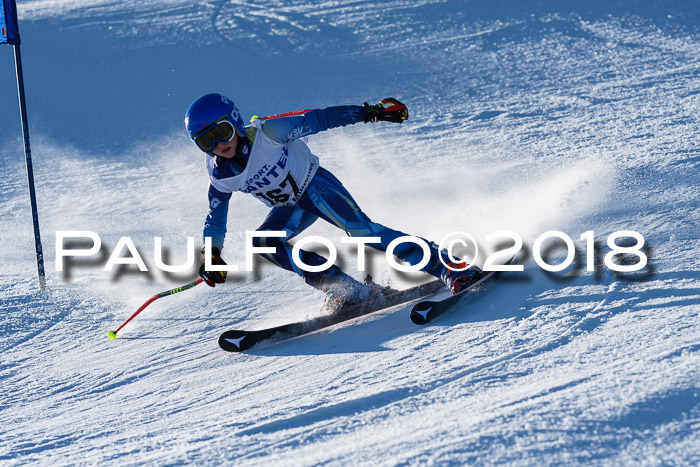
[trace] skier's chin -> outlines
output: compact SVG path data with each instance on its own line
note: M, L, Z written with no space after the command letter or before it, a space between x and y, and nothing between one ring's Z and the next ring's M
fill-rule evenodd
M219 149L214 153L217 155L224 158L232 158L235 154L235 152L232 147L228 146L230 147Z

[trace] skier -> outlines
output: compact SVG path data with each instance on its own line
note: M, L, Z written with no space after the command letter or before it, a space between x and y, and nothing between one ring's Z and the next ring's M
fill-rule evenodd
M275 247L276 253L262 255L268 260L280 267L298 274L311 286L325 292L332 306L339 307L361 300L377 290L352 278L335 265L321 272L306 272L297 267L292 260L292 246L287 242L320 218L344 230L350 236L379 237L382 242L369 245L384 252L391 241L405 234L371 221L358 206L350 194L332 173L319 165L319 160L301 138L323 131L352 124L382 121L401 123L409 117L406 106L394 98L386 98L373 105L347 105L295 112L278 118L253 119L251 125L245 126L240 112L232 100L220 94L213 93L201 96L192 103L186 112L185 125L191 139L199 149L207 154L206 163L210 182L208 190L209 212L205 222L203 236L212 238L212 265L226 265L221 257L226 231L228 207L232 192L239 191L254 195L272 209L257 231L286 231L287 238L267 237L254 239L254 246ZM463 268L467 265L450 263L446 252L440 252L434 243L425 241L430 245L431 258L423 271L441 279L455 294L481 274L479 267ZM421 246L404 241L393 252L398 258L412 265L420 263L424 253ZM207 271L203 258L199 270L200 276L212 287L226 280L225 271ZM326 264L326 259L316 253L300 250L303 264L311 266ZM450 267L446 268L440 260L440 255Z

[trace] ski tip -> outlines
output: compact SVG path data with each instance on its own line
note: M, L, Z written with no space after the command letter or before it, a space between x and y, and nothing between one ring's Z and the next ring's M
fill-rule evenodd
M244 342L246 335L244 332L238 331L226 331L220 335L218 342L220 347L224 350L230 352L241 352L247 349L246 342Z
M117 338L117 333L115 331L111 330L109 330L108 335L109 338L113 340Z
M422 325L428 322L428 315L430 311L434 306L434 302L428 301L416 303L412 308L410 314L410 319L414 324L418 325Z

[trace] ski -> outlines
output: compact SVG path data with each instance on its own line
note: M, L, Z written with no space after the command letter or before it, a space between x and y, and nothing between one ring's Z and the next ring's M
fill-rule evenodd
M224 350L231 352L242 352L257 346L261 343L270 344L279 342L304 335L349 320L398 305L428 296L440 290L444 285L439 279L424 284L404 290L391 293L376 299L373 299L340 309L331 314L322 316L305 321L292 323L259 330L229 330L222 333L218 341L220 347Z
M447 311L462 298L471 291L473 291L487 281L494 277L500 271L491 271L476 281L470 284L457 294L448 297L442 300L433 301L429 300L422 301L414 305L410 312L410 318L413 323L419 325L426 324ZM509 265L514 261L515 257L513 256L504 264Z

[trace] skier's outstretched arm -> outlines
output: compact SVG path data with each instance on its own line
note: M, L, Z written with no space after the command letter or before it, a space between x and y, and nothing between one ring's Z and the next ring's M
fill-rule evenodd
M210 184L208 192L209 206L209 212L204 223L203 238L203 242L205 237L211 237L212 241L212 249L217 248L222 252L225 236L227 231L226 227L229 202L232 194L219 191Z
M363 106L349 105L328 107L324 109L314 109L300 115L278 118L264 121L262 125L263 132L274 141L284 144L292 140L327 130L361 122L375 122L381 120L399 123L408 118L408 112L405 106L397 100L392 98L381 99L378 104L370 105L365 102Z
M205 222L203 236L203 244L207 237L211 237L212 241L211 256L211 263L214 265L225 265L226 263L221 257L226 231L228 207L231 194L219 191L210 184L208 192L210 210ZM204 256L200 262L199 271L200 276L204 279L206 284L212 287L225 281L227 274L225 271L207 271ZM205 255L205 250L202 246L202 254Z

